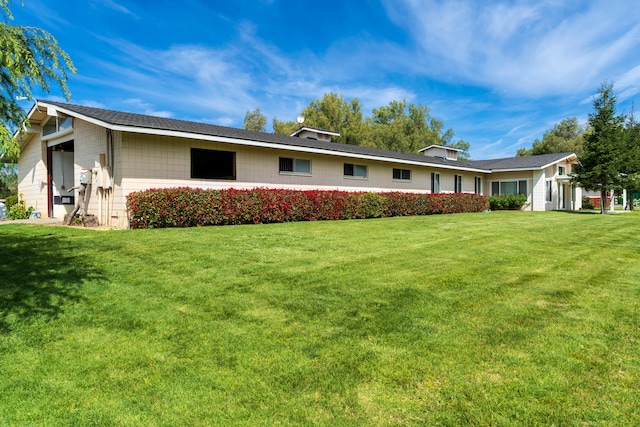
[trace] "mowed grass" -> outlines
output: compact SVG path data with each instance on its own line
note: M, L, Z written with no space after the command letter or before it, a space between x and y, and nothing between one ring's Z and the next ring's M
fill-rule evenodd
M640 214L600 215L561 213L497 212L423 217L182 229L112 231L21 225L0 225L0 425L14 426L337 425L481 425L640 426Z

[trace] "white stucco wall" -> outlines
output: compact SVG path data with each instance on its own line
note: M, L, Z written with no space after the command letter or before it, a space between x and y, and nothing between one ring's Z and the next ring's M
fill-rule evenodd
M46 145L41 143L39 135L34 135L23 149L18 160L18 193L22 195L27 207L31 206L44 217L48 216L47 172L46 161Z
M431 192L431 172L440 172L441 192L454 192L454 174L463 175L463 192L474 192L474 177L481 174L378 161L364 160L338 156L305 153L289 150L279 150L149 135L126 133L122 136L121 148L116 149L116 157L121 161L115 165L116 180L121 186L115 189L113 208L114 212L125 212L126 194L151 188L163 188L184 186L214 189L237 188L265 188L314 189L355 191L392 191ZM191 163L191 147L236 152L236 180L191 179L190 175ZM302 175L279 172L279 157L299 158L311 161L311 175ZM367 165L368 178L344 177L343 169L344 163ZM392 168L411 169L411 181L393 180Z

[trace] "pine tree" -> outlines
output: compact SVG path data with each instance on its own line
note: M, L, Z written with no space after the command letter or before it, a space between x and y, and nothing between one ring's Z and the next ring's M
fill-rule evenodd
M623 170L624 156L624 118L616 114L617 97L613 90L613 85L604 83L593 102L595 112L589 115L589 123L590 131L585 134L583 152L579 159L579 163L574 169L575 181L582 187L588 190L600 191L601 197L601 213L606 213L605 203L607 190L614 188L619 188L622 183L621 174Z

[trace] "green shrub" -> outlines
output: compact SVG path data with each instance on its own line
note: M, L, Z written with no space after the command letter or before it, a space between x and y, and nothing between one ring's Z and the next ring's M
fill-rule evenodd
M592 203L590 198L586 196L583 196L582 199L582 209L591 209L589 210L595 209L594 205Z
M28 219L33 211L33 207L29 207L27 208L24 201L21 200L16 203L9 209L8 218L13 220L22 219Z
M515 195L504 195L500 196L496 195L489 197L489 205L491 210L504 210L508 209L513 210L520 209L526 204L527 200L527 196L522 194L517 194Z
M5 199L5 204L8 210L14 205L18 203L18 196L16 195L12 196L10 196Z
M223 190L207 190L187 188L172 188L168 189L154 189L128 194L127 201L131 228L191 227L196 226L271 223L280 222L357 219L397 216L438 214L468 212L480 212L487 209L488 202L486 197L473 194L364 193L337 191L321 191L317 190L303 191L264 189L242 190L231 189Z

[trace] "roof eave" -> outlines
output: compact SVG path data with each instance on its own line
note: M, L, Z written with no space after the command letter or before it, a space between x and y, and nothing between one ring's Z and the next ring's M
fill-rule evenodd
M281 149L285 148L290 151L302 152L371 160L392 163L431 167L453 170L481 173L490 173L489 170L460 166L417 161L381 156L345 152L336 150L307 147L294 145L290 145L283 143L274 143L257 140L250 140L180 131L176 131L114 124L82 114L72 110L56 105L49 104L43 101L37 103L43 107L50 107L66 114L105 128L115 131L164 136L186 138L207 141L228 143L232 144L258 147L274 149Z

